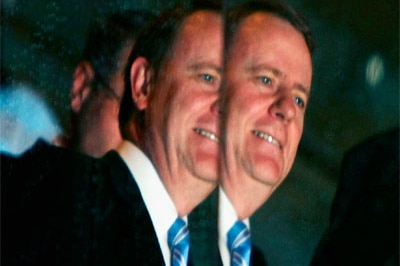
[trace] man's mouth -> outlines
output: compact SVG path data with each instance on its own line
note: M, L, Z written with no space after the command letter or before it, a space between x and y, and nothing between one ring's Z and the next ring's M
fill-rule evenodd
M257 130L252 130L251 132L257 137L258 137L280 148L282 148L282 146L278 140L277 140L271 135L267 133Z
M213 133L203 129L197 128L192 129L197 133L205 137L218 143L219 143L219 138Z

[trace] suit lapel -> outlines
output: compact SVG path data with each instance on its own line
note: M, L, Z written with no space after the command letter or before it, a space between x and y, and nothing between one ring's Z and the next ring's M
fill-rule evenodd
M131 261L135 265L164 265L162 254L152 222L141 195L139 189L128 168L116 151L111 151L104 156L99 162L98 169L99 184L97 193L98 197L98 205L100 212L97 234L104 234L110 255L113 259L109 263L116 265L126 264ZM100 264L105 264L103 259Z

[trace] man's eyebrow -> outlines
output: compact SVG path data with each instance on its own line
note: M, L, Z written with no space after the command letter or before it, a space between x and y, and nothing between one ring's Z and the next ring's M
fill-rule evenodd
M253 73L255 73L259 71L268 71L272 73L276 78L281 79L285 79L286 75L281 71L275 68L270 66L267 64L259 64L261 65L251 66L247 68L246 67L246 71L252 74ZM310 94L310 90L300 83L296 83L294 87L305 94L308 98Z
M279 70L275 68L270 66L267 64L258 64L260 65L250 66L246 68L246 72L253 73L260 71L267 71L271 72L274 76L278 78L283 79L285 78L285 74Z
M305 94L306 94L307 98L308 97L310 96L310 90L305 87L301 84L300 83L296 83L295 86L295 88L299 90Z
M189 69L196 71L196 70L203 69L212 69L218 73L221 74L222 72L222 67L219 66L212 63L209 63L205 62L203 63L196 63L189 65Z

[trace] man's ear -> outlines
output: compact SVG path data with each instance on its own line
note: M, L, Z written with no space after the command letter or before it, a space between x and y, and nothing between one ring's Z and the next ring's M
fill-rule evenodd
M74 72L73 77L72 85L70 93L70 104L71 108L75 113L79 113L80 109L81 109L82 105L87 98L91 90L91 84L93 80L94 76L94 71L90 63L86 61L81 61L76 68Z
M132 95L133 100L139 110L143 110L147 108L148 104L151 87L151 83L152 73L147 59L143 57L137 57L134 61L131 67L130 76Z

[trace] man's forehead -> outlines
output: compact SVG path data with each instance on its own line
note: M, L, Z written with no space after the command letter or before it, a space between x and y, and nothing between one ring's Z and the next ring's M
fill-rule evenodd
M240 24L236 32L237 33L247 29L248 30L250 29L261 28L267 31L268 27L272 27L277 22L275 21L280 21L285 23L290 24L287 20L282 18L277 15L270 12L264 11L257 11L250 14L243 19Z
M303 91L308 94L311 83L312 69L311 57L303 36L289 21L269 12L254 12L243 20L237 29L232 42L228 58L234 60L245 62L246 69L251 70L249 73L258 73L267 70L278 77L283 78L289 74L293 77L293 72L288 69L296 69L295 73L300 74L297 78L298 87Z
M170 51L170 55L164 63L169 67L173 65L181 67L185 66L189 69L213 69L220 74L222 67L223 34L222 19L219 13L217 12L206 10L200 10L194 12L183 20Z
M188 48L193 45L195 46L202 45L202 43L208 40L211 41L210 38L216 38L219 33L222 39L222 23L218 23L217 20L222 20L219 13L213 11L205 10L198 10L189 15L187 18L185 18L177 32L174 43L173 50L178 48L177 46L178 44L180 49L185 47Z
M178 34L176 35L185 34L192 34L190 35L196 34L196 31L201 30L207 30L207 27L203 26L208 22L209 22L210 18L216 18L220 16L216 11L206 10L197 10L184 19L184 20L181 25L181 26L178 30Z
M304 36L302 36L298 29L292 25L289 21L273 13L264 11L258 11L250 14L242 20L236 29L233 35L232 42L228 45L236 47L239 46L242 50L246 46L252 45L252 47L257 46L262 47L267 44L276 45L282 41L285 42L293 39L293 34L298 35L305 41Z

